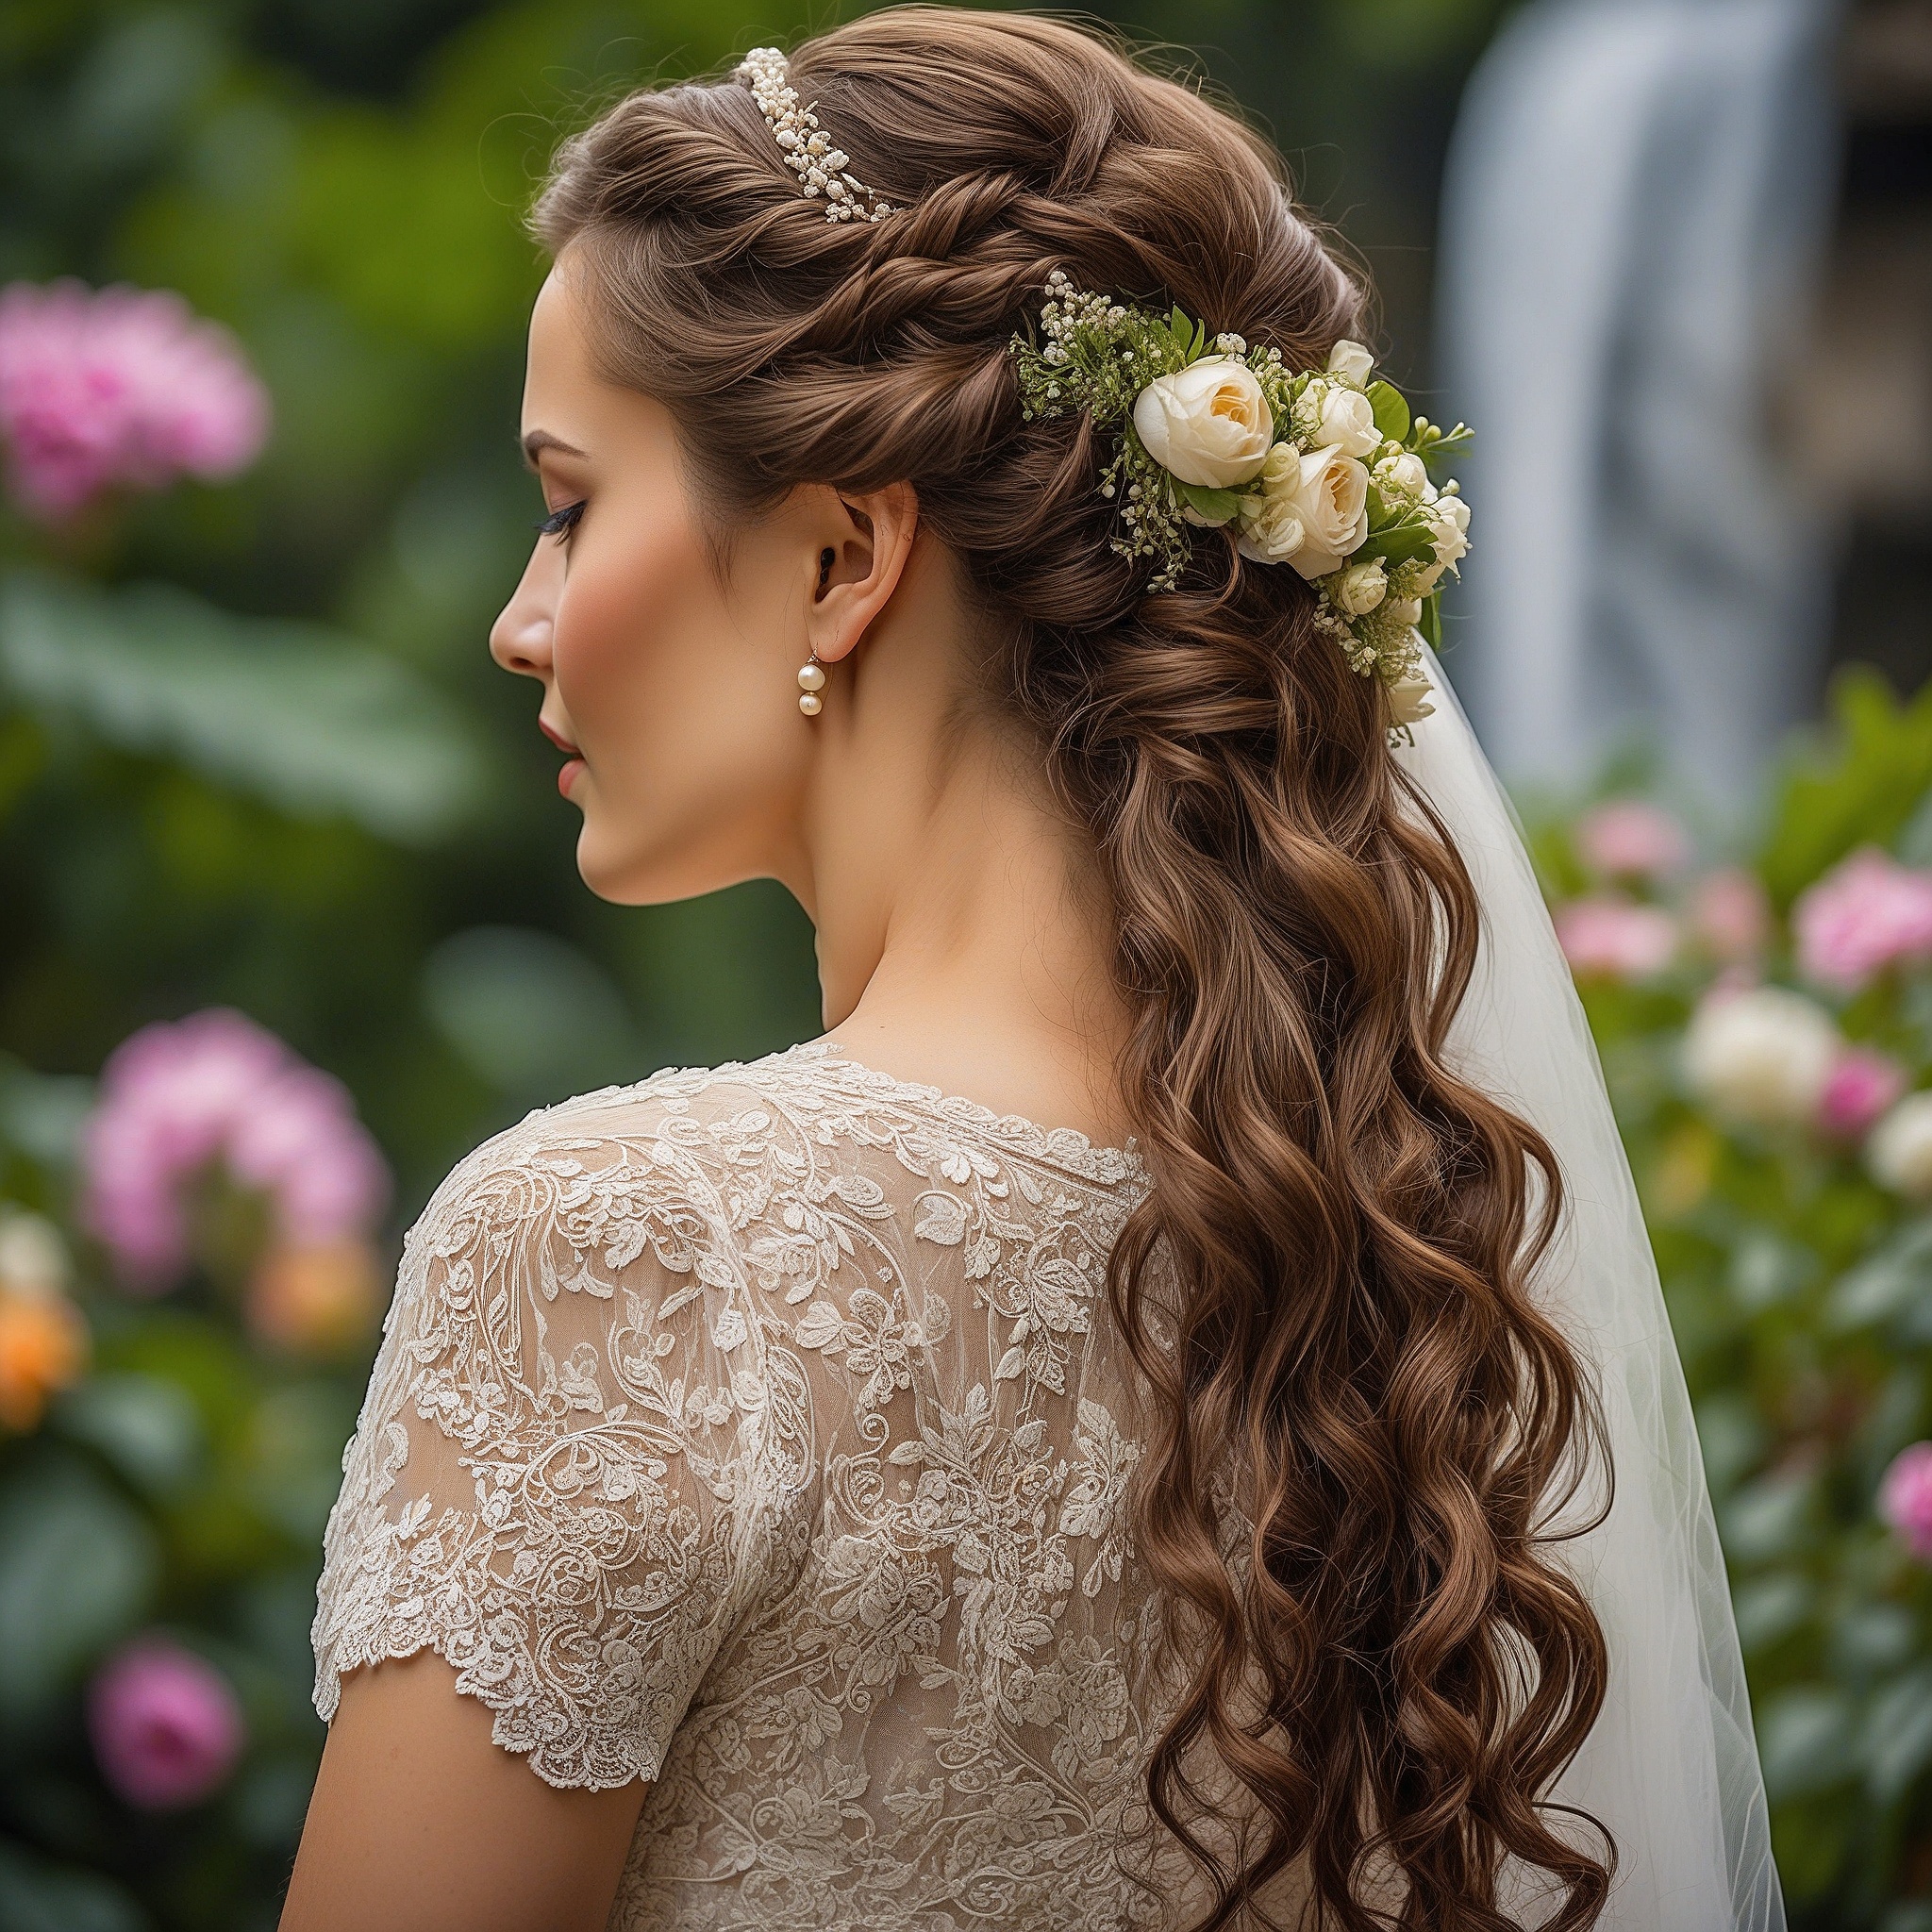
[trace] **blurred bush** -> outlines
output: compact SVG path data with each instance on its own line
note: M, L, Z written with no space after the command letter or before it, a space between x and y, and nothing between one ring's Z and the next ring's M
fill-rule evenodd
M1603 798L1579 813L1533 815L1533 845L1592 1026L1642 1196L1694 1402L1751 1682L1778 1859L1795 1925L1912 1932L1932 1924L1932 687L1904 705L1873 674L1851 671L1837 684L1833 725L1795 748L1747 862L1699 869L1685 828L1640 793Z

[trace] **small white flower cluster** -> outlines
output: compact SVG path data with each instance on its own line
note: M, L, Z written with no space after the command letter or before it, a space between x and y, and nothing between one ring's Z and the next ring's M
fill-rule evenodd
M849 173L850 158L823 132L813 108L802 105L797 92L790 83L787 58L776 48L761 47L748 52L736 73L749 86L787 165L800 177L806 198L825 197L827 221L874 223L895 211L894 206Z
M1412 413L1393 385L1374 379L1371 355L1352 341L1337 343L1324 370L1290 373L1277 349L1252 350L1240 335L1221 333L1208 353L1205 328L1176 309L1165 319L1076 288L1058 270L1049 276L1039 342L1013 338L1024 420L1085 411L1097 428L1119 426L1120 442L1098 485L1104 498L1123 497L1113 549L1125 558L1156 560L1149 591L1174 590L1191 554L1192 527L1229 526L1241 556L1260 563L1289 563L1318 591L1317 623L1338 641L1357 673L1382 676L1397 695L1399 723L1424 714L1421 641L1437 641L1439 585L1468 552L1469 511L1453 480L1437 489L1427 460L1469 436L1462 425L1449 433Z

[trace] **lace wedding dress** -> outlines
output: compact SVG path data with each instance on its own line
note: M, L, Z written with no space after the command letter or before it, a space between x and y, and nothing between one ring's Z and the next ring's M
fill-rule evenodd
M620 1928L1107 1928L1163 1923L1184 1880L1140 1829L1141 1771L1164 1711L1151 1601L1126 1531L1124 1493L1139 1453L1104 1297L1107 1254L1146 1183L1138 1157L877 1074L819 1041L744 1065L667 1074L536 1113L460 1163L410 1233L383 1344L328 1533L316 1626L317 1708L331 1716L341 1672L433 1648L494 1714L493 1737L554 1786L601 1788L651 1779L611 1924Z

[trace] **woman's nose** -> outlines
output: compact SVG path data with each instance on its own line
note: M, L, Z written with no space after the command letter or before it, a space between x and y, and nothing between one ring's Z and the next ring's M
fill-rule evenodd
M549 675L554 622L554 598L534 560L497 618L490 634L490 649L494 661L506 671L541 678Z

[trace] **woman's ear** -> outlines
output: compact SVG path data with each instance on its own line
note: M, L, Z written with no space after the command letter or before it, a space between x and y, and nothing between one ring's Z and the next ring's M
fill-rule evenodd
M903 575L918 523L918 500L910 483L898 483L861 496L830 496L830 510L816 555L813 583L807 606L807 631L811 649L821 662L833 663L849 655L889 602Z

